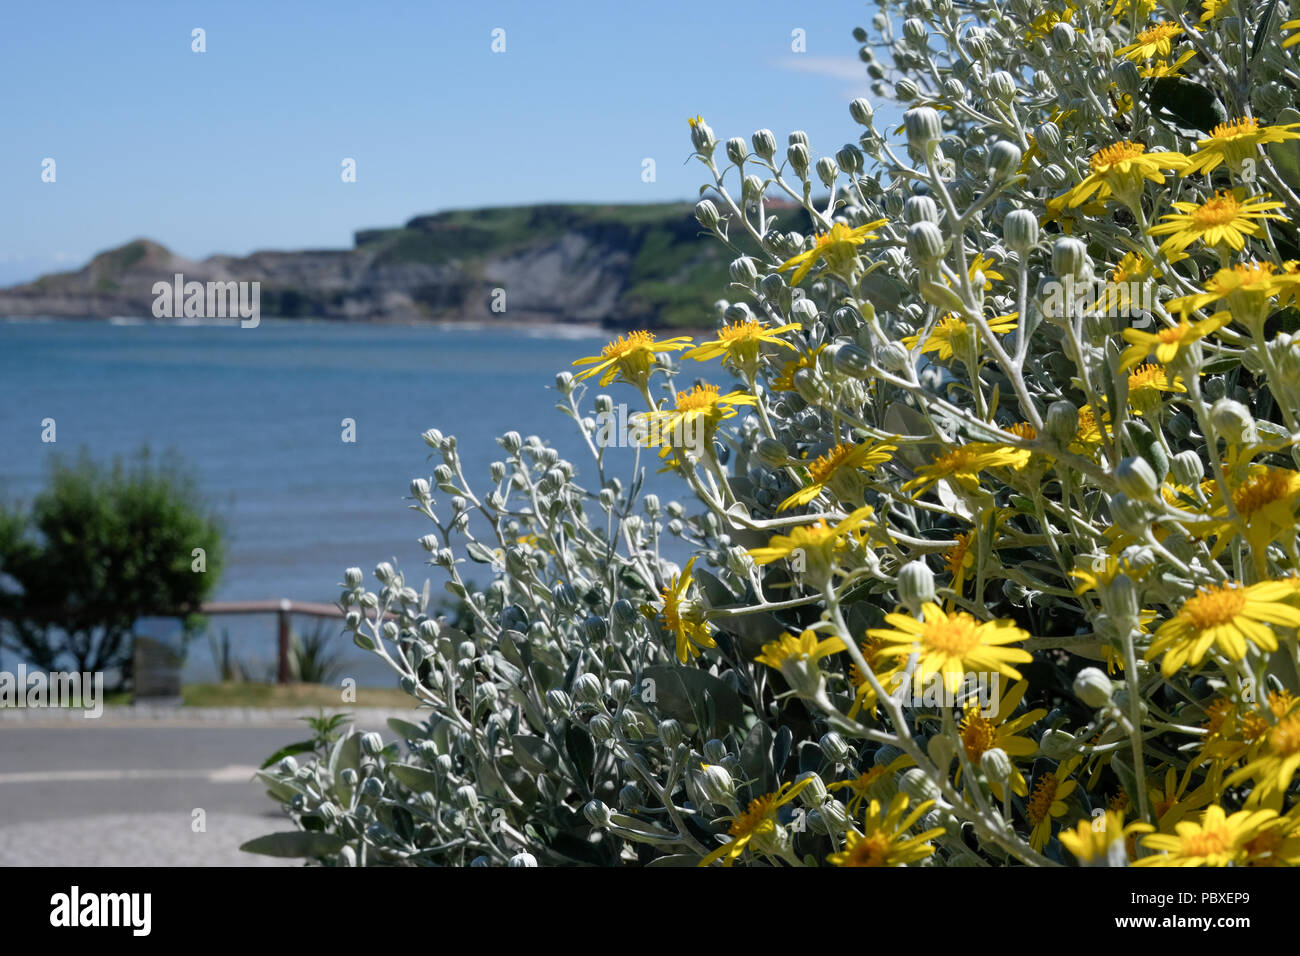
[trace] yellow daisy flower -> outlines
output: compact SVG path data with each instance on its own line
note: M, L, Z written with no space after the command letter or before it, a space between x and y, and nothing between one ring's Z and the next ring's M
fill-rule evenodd
M972 346L977 342L978 329L953 313L948 313L934 325L921 348L922 353L934 352L941 361L950 360L959 349L964 359L968 342ZM990 330L996 334L1005 334L1014 330L1017 324L1018 312L987 319ZM915 348L920 339L920 333L901 338L901 343L909 349Z
M1129 838L1138 833L1151 833L1154 829L1150 824L1135 822L1125 826L1123 813L1108 809L1102 818L1080 820L1074 830L1062 829L1058 835L1060 841L1075 857L1082 866L1127 866L1131 860L1128 848Z
M1294 35L1287 38L1281 43L1282 48L1287 48L1300 43L1300 31ZM1281 24L1281 30L1300 30L1300 19L1295 19Z
M878 638L868 636L866 640L859 642L859 647L866 663L885 692L890 693L894 690L904 666L899 660L892 663L881 660L880 650L886 645ZM877 696L873 687L855 664L850 664L848 670L849 683L856 689L854 701L849 711L849 718L856 718L859 712L865 709L874 717L876 713L878 704Z
M706 361L722 355L724 364L735 368L748 379L757 372L761 343L770 343L796 351L796 346L780 337L782 333L800 329L800 325L796 323L775 327L768 327L753 319L736 322L719 330L717 339L702 343L684 353L684 357L700 361Z
M1232 662L1244 658L1248 642L1265 651L1277 650L1277 638L1269 625L1300 626L1300 611L1285 601L1294 593L1290 585L1277 581L1263 581L1246 587L1236 583L1207 585L1184 602L1175 616L1162 624L1155 633L1155 639L1145 654L1145 660L1150 661L1164 653L1161 668L1163 676L1170 677L1181 667L1198 665L1212 646Z
M846 835L844 851L828 855L827 861L833 865L845 867L887 867L902 866L925 858L933 853L933 847L927 842L946 832L941 826L910 837L906 833L935 802L931 800L924 801L907 813L909 799L905 794L899 793L894 796L887 811L883 813L879 801L872 800L864 820L863 833L851 828Z
M1227 299L1230 312L1246 317L1257 314L1272 296L1280 296L1284 305L1300 288L1300 274L1285 270L1279 273L1278 266L1271 262L1253 261L1218 270L1205 284L1205 292L1171 299L1167 304L1168 311L1186 314L1198 310L1209 304Z
M959 594L963 593L966 574L975 564L975 555L971 550L976 538L976 531L955 534L956 545L944 552L942 556L945 568L949 574L952 582L952 589Z
M1248 779L1256 783L1248 803L1279 809L1284 795L1291 784L1300 763L1300 711L1293 706L1292 710L1280 718L1267 732L1261 749L1244 766L1227 777L1224 782L1229 787Z
M1287 538L1296 534L1295 510L1300 498L1300 472L1261 465L1252 465L1244 481L1232 488L1231 498L1238 517L1235 522L1228 522L1211 531L1219 537L1213 553L1217 557L1235 534L1240 534L1250 546L1257 570L1262 574L1266 566L1267 548L1270 543ZM1215 517L1227 518L1227 507L1216 495Z
M1246 866L1257 867L1289 867L1300 866L1300 818L1293 809L1290 813L1265 825L1256 836L1245 844Z
M764 644L755 660L781 672L791 687L797 691L821 687L819 664L821 658L844 651L846 646L840 637L834 636L818 640L816 632L809 629L802 632L797 638L788 634L782 635L778 640Z
M665 454L670 447L701 447L710 440L717 424L738 414L736 406L756 404L757 398L736 390L721 396L717 385L697 385L692 391L678 391L674 408L657 410L638 416L638 425L645 430L647 444L663 445Z
M1130 397L1140 401L1148 397L1162 393L1186 393L1186 389L1179 378L1175 376L1171 379L1164 367L1153 363L1147 363L1132 368L1129 373L1128 390Z
M840 443L807 465L809 484L784 500L777 508L778 512L809 503L818 497L838 471L869 470L889 461L896 449L896 445L884 443L853 445Z
M1134 328L1125 329L1122 333L1123 339L1130 344L1121 357L1121 370L1128 371L1140 365L1153 353L1159 362L1167 365L1175 359L1181 350L1222 327L1231 319L1225 312L1191 324L1183 316L1177 325L1165 327L1154 333L1147 332Z
M813 524L793 528L790 535L774 535L767 546L748 550L748 554L760 566L787 558L801 559L810 566L814 558L820 558L827 563L835 551L842 549L850 538L861 533L862 525L871 517L873 510L870 505L856 510L835 525L829 525L824 518Z
M941 674L945 692L954 694L968 673L988 675L994 672L1019 680L1022 675L1012 666L1013 662L1030 662L1033 656L1023 649L1005 646L1028 639L1029 635L1009 620L980 621L964 611L947 612L936 604L927 602L922 607L922 620L917 620L909 615L896 613L887 615L885 620L893 629L872 629L868 636L877 637L888 645L879 652L882 657L897 656L904 659L915 653L919 656L916 680L924 685L933 674Z
M1194 50L1188 50L1172 63L1162 59L1140 66L1138 70L1140 76L1145 79L1158 78L1175 78L1184 76L1179 70L1197 55Z
M652 618L657 617L664 629L675 637L677 659L684 664L701 653L701 649L717 647L712 635L712 627L703 617L704 607L688 597L692 582L691 575L695 557L691 557L680 574L672 576L668 584L660 593L662 607L658 609L648 606L642 607L642 612Z
M776 792L766 794L752 800L745 811L734 818L727 833L732 839L709 853L698 865L705 868L722 858L724 867L730 867L743 852L752 840L772 834L776 830L778 810L795 798L815 778L809 777L795 784L787 783L781 785Z
M1200 204L1192 202L1175 202L1171 205L1180 212L1161 216L1162 222L1147 231L1152 236L1168 235L1160 247L1163 252L1181 252L1200 239L1210 246L1225 245L1235 251L1243 250L1246 237L1255 237L1263 234L1259 221L1270 219L1286 221L1287 217L1271 210L1286 208L1284 203L1267 199L1263 196L1246 198L1244 189L1237 188L1227 191L1217 191L1214 197Z
M684 336L658 341L654 333L642 330L630 332L605 346L600 356L584 357L573 362L572 366L598 364L577 374L578 379L585 379L602 373L599 383L602 387L607 386L616 379L644 389L657 360L657 353L676 351L690 347L692 340Z
M1215 805L1206 809L1199 822L1184 821L1177 824L1175 834L1152 833L1143 838L1141 845L1158 853L1134 861L1133 866L1174 866L1178 867L1225 866L1244 861L1247 846L1277 814L1271 810L1242 810L1228 816L1221 806Z
M847 279L854 270L857 259L857 248L877 235L871 231L887 223L887 219L880 219L852 229L843 223L835 223L829 231L816 236L814 248L798 254L780 265L778 271L783 272L791 268L798 267L791 281L791 285L796 286L818 262L824 261L831 272Z
M877 764L852 779L830 783L827 787L828 791L849 790L851 795L847 804L850 815L856 815L863 803L869 799L871 790L891 775L899 770L912 765L914 761L907 754L901 754L888 764Z
M1077 789L1077 781L1068 778L1082 759L1076 756L1061 762L1055 770L1041 774L1035 782L1034 790L1025 807L1026 818L1031 827L1030 846L1040 852L1050 839L1053 819L1064 815L1067 809L1066 799Z
M1145 181L1149 180L1162 185L1165 181L1163 170L1181 170L1188 159L1182 153L1168 152L1147 153L1145 144L1124 140L1099 149L1089 160L1090 173L1076 186L1051 202L1057 202L1066 207L1080 206L1095 195L1097 201L1105 201L1113 196L1128 205L1132 205L1140 194Z
M1191 156L1181 175L1187 176L1196 173L1208 173L1226 163L1234 173L1240 173L1244 159L1257 157L1260 145L1300 139L1299 123L1261 127L1257 119L1253 117L1244 117L1215 126L1208 137L1198 141L1197 149Z
M959 728L959 735L968 758L973 767L979 767L981 757L989 750L999 747L1012 758L1033 756L1039 745L1028 737L1017 736L1048 713L1045 709L1040 708L1029 711L1013 720L1009 719L1021 702L1028 687L1028 681L1019 681L1011 686L996 706L991 716L984 716L977 701L968 701ZM1012 791L1021 796L1027 795L1028 790L1024 775L1013 764ZM1001 784L993 784L995 797L1002 799ZM957 780L961 779L959 768Z
M1184 32L1181 26L1169 21L1164 21L1141 31L1137 36L1136 42L1116 50L1116 55L1125 57L1136 62L1148 60L1158 57L1167 57L1171 54L1172 40L1176 37L1181 36Z
M1031 451L988 442L972 442L935 456L931 464L918 469L915 477L902 485L902 490L907 491L916 488L918 494L928 486L940 480L950 480L971 491L978 491L979 483L978 476L981 471L996 467L1008 467L1019 470L1027 466L1032 455Z

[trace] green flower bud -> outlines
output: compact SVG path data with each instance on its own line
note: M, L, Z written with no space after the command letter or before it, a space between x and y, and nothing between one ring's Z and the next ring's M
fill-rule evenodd
M902 34L905 40L918 47L924 47L929 41L929 30L923 21L915 17L909 17L903 22Z
M1137 96L1141 89L1143 81L1136 63L1125 58L1119 60L1111 73L1111 79L1120 92L1131 97Z
M713 764L721 764L727 757L728 753L725 745L722 741L715 738L710 740L705 743L703 752L706 762Z
M363 578L363 571L358 567L351 567L345 570L345 582L347 587L352 588L356 588L360 586Z
M1022 153L1019 147L1012 143L1005 141L999 141L990 148L988 155L987 169L991 180L996 182L1006 178L1017 171L1021 161Z
M766 160L771 161L774 157L777 145L775 137L771 130L765 128L755 131L751 138L754 153Z
M1062 21L1053 25L1050 36L1051 43L1054 50L1059 53L1066 53L1073 49L1076 38L1075 29L1069 24Z
M1227 398L1221 398L1211 407L1210 414L1211 423L1220 436L1233 443L1250 443L1256 440L1256 428L1254 418L1247 407L1240 402Z
M1043 754L1052 759L1059 760L1065 759L1077 751L1075 738L1067 732L1056 729L1049 729L1044 732L1040 741L1040 749Z
M1141 598L1137 585L1128 574L1117 574L1103 592L1103 603L1108 614L1118 627L1130 629L1137 627L1140 618L1141 606Z
M991 783L1006 784L1012 777L1014 770L1013 764L1009 756L1002 748L994 747L984 752L980 759L980 769Z
M906 771L901 777L900 788L911 800L913 805L929 800L937 800L941 795L940 789L920 767L915 767Z
M1116 483L1123 493L1136 500L1153 500L1159 488L1159 482L1150 464L1142 458L1128 457L1121 461L1115 472Z
M836 348L832 360L832 365L836 372L861 380L866 378L870 375L871 363L871 356L867 351L851 343L843 343Z
M716 228L719 221L719 217L717 209L712 201L706 199L700 201L695 208L695 212L697 220L705 229L712 230Z
M1051 257L1053 273L1059 277L1071 276L1077 278L1085 276L1089 262L1089 258L1084 243L1076 239L1065 237L1057 239L1053 245Z
M748 152L745 141L740 137L733 137L728 140L726 144L726 153L730 161L738 166L742 165L748 156Z
M956 742L946 734L936 734L927 742L927 755L940 771L946 775L956 754Z
M835 161L829 157L822 157L817 160L816 166L816 170L818 177L827 188L831 188L834 184L839 174L839 169Z
M1054 150L1060 145L1061 137L1060 127L1054 123L1049 121L1039 124L1034 131L1034 138L1037 145L1043 150Z
M851 176L861 172L864 167L862 151L856 146L852 144L844 144L836 153L835 159L839 167Z
M1014 79L1007 71L996 71L989 76L989 90L996 99L1003 103L1009 103L1014 99L1016 92L1016 87Z
M906 232L906 246L909 255L919 267L932 265L944 256L946 245L939 227L935 223L922 221L911 224Z
M842 736L834 732L825 735L819 740L818 745L826 759L834 763L847 763L853 757L853 752Z
M787 160L797 176L801 179L806 179L810 160L808 148L804 143L796 142L790 144L787 149Z
M684 735L682 727L678 721L670 719L665 719L658 724L658 733L659 739L667 750L673 750L683 739Z
M898 572L897 587L900 601L915 615L919 614L923 604L937 601L934 573L923 560L913 560L904 565Z
M1149 528L1152 517L1151 509L1142 502L1131 498L1125 494L1119 492L1110 499L1109 507L1115 523L1121 530L1134 535L1145 535Z
M586 804L583 809L583 814L592 827L598 829L603 829L610 824L611 813L607 805L597 799L593 799Z
M909 79L901 79L895 85L895 97L899 102L906 103L910 102L918 98L920 94L920 90L914 82Z
M534 868L538 866L537 860L532 854L525 852L521 852L509 858L508 867L527 867Z
M583 673L577 677L572 686L572 696L581 705L599 705L602 701L604 690L602 683L599 677L591 673Z
M604 714L598 713L589 720L588 727L595 741L600 742L607 742L613 738L615 729L612 720Z
M807 771L799 775L794 782L799 783L806 779L810 781L800 793L799 798L803 805L809 807L817 807L826 801L829 795L824 780L814 771Z
M711 803L724 806L734 800L735 792L735 784L733 778L726 768L718 764L707 764L694 777L696 786L702 796Z
M711 129L701 118L691 122L691 136L694 147L700 155L711 156L717 142Z
M855 122L865 127L870 127L873 121L874 109L869 101L864 98L856 98L849 104L850 115Z
M758 278L758 271L753 259L747 256L743 256L733 261L730 266L729 271L732 282L751 288Z
M904 114L904 125L909 145L924 156L939 142L943 135L940 114L932 107L920 107L907 110ZM900 95L900 99L907 101L915 98L916 93L910 96L904 97ZM915 91L915 88L909 81L901 81L899 87L908 82Z
M546 701L549 708L559 717L567 716L572 711L573 703L569 695L559 688L546 691Z
M1017 209L1010 212L1003 221L1003 235L1008 247L1023 256L1037 244L1039 235L1039 225L1034 213L1025 209Z
M779 468L787 464L789 460L788 450L784 444L774 439L765 438L758 443L755 452L757 459L763 464L771 468Z
M1186 450L1175 455L1171 462L1171 472L1176 482L1181 485L1191 487L1198 485L1204 477L1204 466L1197 452L1190 450Z
M937 224L939 220L939 212L936 204L932 198L922 195L917 195L906 198L902 209L904 220L908 225L920 222L927 222Z
M1100 669L1093 667L1088 667L1081 670L1076 676L1073 682L1073 690L1075 694L1083 703L1092 708L1100 708L1106 706L1110 701L1114 690L1112 682Z
M377 733L371 732L363 735L360 742L362 751L369 756L377 756L383 751L383 744L382 737Z

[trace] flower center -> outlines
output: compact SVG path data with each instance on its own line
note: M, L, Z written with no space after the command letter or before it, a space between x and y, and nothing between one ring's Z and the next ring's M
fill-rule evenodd
M1180 323L1178 326L1162 328L1158 333L1158 337L1162 343L1171 344L1181 341L1190 327L1185 324Z
M1158 389L1166 384L1165 374L1162 367L1153 363L1147 363L1134 368L1130 374L1128 387L1130 392L1152 389Z
M932 649L956 656L962 656L980 644L980 640L975 619L963 611L944 619L927 622L920 636L921 643Z
M1199 856L1206 857L1230 851L1233 845L1232 832L1226 827L1211 828L1196 834L1185 836L1182 841L1183 854L1187 856Z
M1027 804L1026 815L1031 824L1036 825L1047 819L1058 788L1058 782L1055 774L1049 772L1036 782L1034 793Z
M1210 138L1215 140L1230 141L1237 138L1256 134L1259 128L1257 119L1250 117L1238 119L1228 123L1219 124L1212 130Z
M850 866L863 867L880 867L886 865L891 841L886 833L878 831L861 838L849 855L848 862Z
M1177 24L1167 21L1155 25L1140 32L1137 37L1138 44L1148 44L1171 38L1181 33L1181 29Z
M1214 197L1192 212L1192 219L1197 226L1204 227L1222 225L1230 223L1237 219L1241 210L1241 206L1231 194L1219 192Z
M691 392L677 392L676 411L689 411L712 410L716 405L719 398L719 390L717 386L711 385L699 385Z
M849 453L853 450L853 446L841 443L817 459L809 465L809 474L812 482L818 484L824 483Z
M1271 731L1269 735L1269 746L1274 753L1283 756L1290 756L1300 752L1300 716L1293 716L1281 720Z
M1145 145L1128 140L1125 140L1103 148L1095 153L1090 160L1090 167L1094 173L1101 173L1120 162L1134 159L1142 155L1146 149Z
M606 358L617 358L625 356L634 351L649 348L655 340L655 334L647 331L634 331L625 336L620 336L617 340L606 345L602 350L602 356Z
M721 340L730 344L756 339L761 333L763 328L756 320L751 319L743 322L737 322L720 330L719 336Z
M975 708L968 712L961 725L960 732L968 758L974 763L979 761L983 754L993 747L996 739L996 728L992 722L979 714Z
M1251 476L1233 492L1234 507L1243 518L1247 518L1266 506L1287 497L1291 490L1293 473L1283 469L1271 468L1266 471Z
M1209 585L1184 603L1181 613L1198 632L1231 622L1244 607L1247 599L1244 590L1234 585L1230 586Z
M958 533L955 537L957 544L946 553L944 557L945 565L950 575L955 578L966 565L966 561L974 535L974 532Z
M729 832L730 836L737 837L752 834L768 821L777 799L775 794L767 794L751 801L746 811L736 818L731 825Z

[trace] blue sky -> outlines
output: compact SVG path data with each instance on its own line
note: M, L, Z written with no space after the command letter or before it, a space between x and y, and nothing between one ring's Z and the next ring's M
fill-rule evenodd
M705 171L689 157L688 116L702 113L720 139L769 126L780 140L799 127L808 131L816 157L858 137L846 103L869 89L851 32L875 13L871 3L707 2L680 0L509 0L394 2L182 2L178 1L7 3L0 17L0 88L6 89L0 172L0 284L21 281L49 271L78 268L95 253L145 235L188 257L259 250L348 247L355 229L399 224L416 214L446 209L552 201L650 202L694 198ZM357 181L346 185L340 178L343 158L356 159ZM206 31L206 53L191 52L191 30ZM56 160L56 183L41 182L42 160ZM642 160L656 159L656 182L642 182ZM491 51L495 28L505 30L505 53ZM795 29L804 30L806 52L791 51Z

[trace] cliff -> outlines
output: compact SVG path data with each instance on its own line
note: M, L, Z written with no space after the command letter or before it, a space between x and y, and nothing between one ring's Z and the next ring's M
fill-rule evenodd
M447 321L598 322L614 327L707 325L711 303L726 294L728 254L695 222L692 203L648 205L544 205L457 211L414 217L402 227L357 231L353 249L256 253L243 257L217 255L198 261L186 259L145 238L99 254L79 271L46 275L30 283L0 289L0 316L105 317L153 317L154 284L183 273L185 282L260 281L260 316L391 322Z

